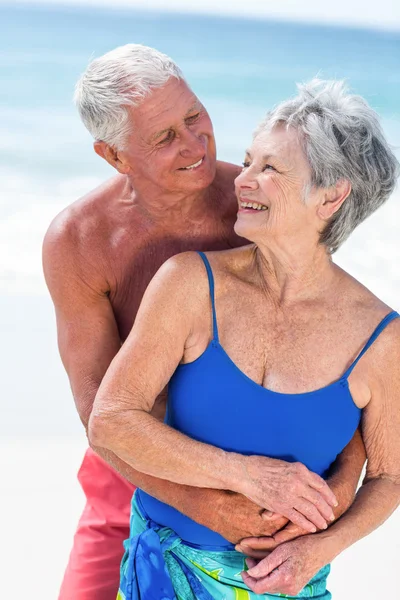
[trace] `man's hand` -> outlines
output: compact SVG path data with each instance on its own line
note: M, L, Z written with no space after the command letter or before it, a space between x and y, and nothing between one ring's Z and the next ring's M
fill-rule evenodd
M255 594L285 594L291 596L296 596L316 574L320 569L331 561L332 557L329 553L329 546L315 534L310 534L299 538L293 541L282 544L261 561L250 558L246 560L249 570L241 574L244 582Z
M281 544L285 543L302 536L310 534L308 532L297 525L289 522L283 528L269 536L257 537L249 537L240 541L240 543L236 545L235 549L249 557L260 560L267 556Z
M199 494L196 501L197 507L197 514L194 519L212 529L231 542L236 544L244 538L261 536L261 539L266 539L263 537L273 535L288 523L288 519L274 513L270 514L242 495L235 493L215 490L215 502L211 503L203 503ZM210 496L211 490L204 490L206 494L205 499Z

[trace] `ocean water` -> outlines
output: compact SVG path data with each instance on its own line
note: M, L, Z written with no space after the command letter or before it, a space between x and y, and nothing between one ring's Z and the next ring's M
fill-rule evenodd
M138 42L154 46L172 56L182 68L189 82L207 107L214 123L220 159L240 162L253 130L266 111L279 101L295 93L295 83L307 80L316 75L328 78L346 78L354 91L366 97L381 115L390 141L400 147L400 33L393 33L219 17L133 12L101 9L10 7L0 6L1 51L0 56L0 197L0 287L6 293L43 293L40 271L39 239L51 217L67 204L113 173L92 151L90 137L80 122L72 102L74 84L90 59L122 44Z
M60 210L112 174L111 168L93 153L91 138L80 122L72 103L73 85L91 58L130 41L153 45L174 58L209 111L215 127L219 158L240 163L256 124L274 104L295 93L295 84L317 75L327 78L346 78L351 88L365 97L379 111L387 136L400 153L400 34L239 18L150 13L107 9L0 7L0 317L2 380L2 418L0 424L2 478L0 488L6 521L2 531L4 560L8 567L0 581L0 597L20 597L21 568L32 599L55 599L82 498L73 476L86 443L57 351L54 315L41 272L41 240L50 221ZM399 241L400 197L398 189L388 203L355 232L337 255L338 262L395 308L400 310L400 245ZM395 558L400 548L392 521L337 561L330 584L340 600L387 598L395 584ZM371 568L367 580L362 578L364 559Z

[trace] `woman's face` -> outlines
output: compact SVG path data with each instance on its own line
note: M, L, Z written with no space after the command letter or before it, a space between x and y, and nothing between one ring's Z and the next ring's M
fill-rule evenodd
M283 239L294 239L309 233L318 240L318 221L314 203L305 202L304 198L307 185L311 179L311 171L295 130L279 125L271 130L260 133L254 140L250 149L246 152L243 169L235 181L235 188L239 207L235 229L237 234L254 242Z

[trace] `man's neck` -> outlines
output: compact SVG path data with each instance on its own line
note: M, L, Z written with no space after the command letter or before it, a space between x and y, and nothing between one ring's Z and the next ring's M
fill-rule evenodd
M211 212L215 214L218 203L215 200L213 192L212 185L204 189L186 193L179 191L167 191L153 187L151 189L147 186L137 186L127 179L125 194L142 213L154 223L160 222L173 224L182 222L195 224L203 222Z

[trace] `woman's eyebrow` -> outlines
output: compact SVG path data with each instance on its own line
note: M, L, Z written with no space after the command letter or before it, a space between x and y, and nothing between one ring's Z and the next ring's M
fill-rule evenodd
M272 154L266 154L262 156L262 161L267 161L271 159L279 160L277 156ZM245 150L245 155L249 157L251 160L251 154L249 150Z

